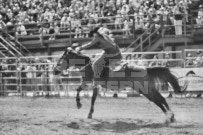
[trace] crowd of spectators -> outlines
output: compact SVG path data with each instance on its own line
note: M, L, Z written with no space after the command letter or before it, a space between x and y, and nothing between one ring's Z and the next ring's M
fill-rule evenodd
M80 37L89 37L83 33L88 33L90 28L95 24L102 23L107 23L112 24L107 27L111 28L123 30L125 35L130 35L132 32L132 26L136 27L134 29L148 29L152 21L159 27L165 22L165 24L172 24L177 25L176 34L179 35L181 34L181 29L182 22L179 20L183 20L183 15L180 14L185 14L184 18L188 23L188 16L189 10L188 5L191 4L191 0L72 0L67 2L66 0L5 0L1 0L0 5L0 12L2 16L1 18L6 25L19 25L16 29L16 35L21 35L34 34L31 32L27 32L23 25L36 23L41 24L39 33L48 34L59 34L60 32L68 30L68 28L71 24L71 30L75 30L76 33L75 38ZM49 39L53 40L56 36L53 36ZM202 13L200 13L198 17L202 17ZM133 19L135 25L133 25Z

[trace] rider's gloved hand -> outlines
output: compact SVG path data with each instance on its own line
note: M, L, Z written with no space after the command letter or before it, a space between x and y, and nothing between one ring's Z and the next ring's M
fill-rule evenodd
M77 53L80 53L81 49L81 47L76 47L75 50Z

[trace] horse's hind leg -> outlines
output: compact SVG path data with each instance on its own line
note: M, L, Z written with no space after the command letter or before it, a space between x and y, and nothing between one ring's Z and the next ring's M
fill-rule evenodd
M162 112L163 111L166 115L167 111L163 104L157 99L156 98L155 96L154 100L151 101L154 102L157 106L161 108Z
M155 104L157 103L162 105L157 105L162 109L162 110L165 114L167 117L167 122L174 122L175 118L174 119L174 114L171 110L168 104L163 96L157 91L154 93L156 95L153 97L157 98L155 100L156 103ZM159 106L163 106L161 107Z
M162 101L164 105L167 109L167 113L166 114L168 118L166 118L170 120L170 122L174 122L175 121L175 117L174 113L173 113L165 99L166 98L161 97L164 98L162 100L164 101Z
M94 103L95 103L98 91L98 89L99 88L95 87L93 89L93 95L91 101L91 106L89 114L88 113L88 118L91 119L92 117L92 115L94 111Z
M82 89L82 85L77 88L77 92L76 99L77 107L79 110L82 106L82 104L80 102L80 93Z

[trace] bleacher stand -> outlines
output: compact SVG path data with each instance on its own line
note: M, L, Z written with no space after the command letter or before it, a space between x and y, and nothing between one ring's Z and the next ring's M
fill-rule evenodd
M174 16L169 14L175 13L174 7L180 6L182 13L186 14L185 17L186 21L188 21L187 15L189 11L188 5L191 4L191 0L90 0L71 0L71 2L67 2L66 0L33 0L35 1L28 0L8 0L0 3L0 12L3 17L3 21L12 29L12 25L18 25L18 22L22 22L27 30L28 35L39 34L39 30L32 30L38 28L36 23L41 23L45 21L49 23L53 22L57 22L60 27L60 30L68 32L69 22L71 22L73 26L73 30L78 32L77 26L97 24L102 20L103 23L113 23L107 27L116 28L121 30L127 31L126 34L130 34L126 28L128 29L126 25L121 25L126 22L133 24L133 18L136 24L134 29L147 29L149 24L147 23L154 21L159 22L161 17L165 22L168 18L174 25ZM119 19L112 18L112 17L122 17ZM84 26L84 29L88 28ZM75 37L80 37L79 35ZM201 17L201 13L199 16ZM35 28L32 27L35 26Z

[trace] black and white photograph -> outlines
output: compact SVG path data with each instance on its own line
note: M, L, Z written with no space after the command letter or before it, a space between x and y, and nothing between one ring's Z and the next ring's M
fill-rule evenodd
M0 0L0 135L203 135L203 0Z

